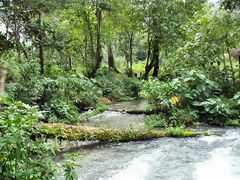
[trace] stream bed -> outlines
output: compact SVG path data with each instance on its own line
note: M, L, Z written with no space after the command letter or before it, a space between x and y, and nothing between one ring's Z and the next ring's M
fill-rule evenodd
M236 128L206 128L197 130L206 130L217 133L215 136L209 136L190 138L162 138L149 141L123 143L102 145L79 151L81 155L74 160L79 165L76 169L79 179L86 180L240 180L240 129ZM87 125L107 128L109 127L123 129L128 128L130 123L143 124L145 116L141 115L131 115L107 111L95 117ZM116 107L121 107L121 104Z
M142 180L216 180L240 180L240 129L210 129L222 136L216 136L193 138L185 138L181 139L175 138L162 138L151 141L139 142L133 142L116 144L104 145L83 151L81 158L76 159L76 162L81 166L76 168L79 179L88 180Z

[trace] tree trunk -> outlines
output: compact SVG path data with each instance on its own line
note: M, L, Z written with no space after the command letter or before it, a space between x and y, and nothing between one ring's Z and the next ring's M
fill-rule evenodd
M84 63L86 63L88 58L88 50L87 52L88 48L88 35L87 37L88 32L87 34L87 30L86 27L84 31L85 33L85 38L84 43L85 41L84 52L84 58L83 56L84 60ZM93 53L93 54L92 56L91 54L92 60L94 56L94 49L90 51Z
M89 34L90 40L90 54L92 62L92 67L94 67L94 61L95 57L94 44L93 35L91 23L89 18L89 14L87 14L87 13L84 9L84 15L86 24L88 31L85 35L87 36L87 34ZM88 42L87 43L87 38L85 39L86 41L85 43L87 44ZM87 59L87 56L86 57Z
M7 64L4 64L1 71L0 76L0 94L1 96L4 92L4 85L7 73Z
M69 65L69 69L71 72L72 68L72 55L70 55L69 59L68 57Z
M159 64L159 40L158 36L155 36L152 44L153 53L152 54L152 58L150 64L146 64L145 69L145 73L144 77L147 78L149 74L153 67L154 67L154 69L153 76L156 77L158 76Z
M159 42L158 37L156 37L155 42L153 44L153 56L154 66L153 77L158 77L159 65Z
M14 33L16 45L16 48L18 56L18 62L21 63L21 50L20 41L19 28L17 22L16 16L16 12L14 12Z
M83 141L87 140L90 141L113 142L122 142L139 141L150 140L155 138L170 137L193 137L201 135L207 135L205 136L213 135L213 133L205 132L197 132L186 130L184 130L179 133L174 133L170 131L164 130L140 130L136 131L128 130L106 129L101 128L89 127L78 126L61 124L54 123L52 124L45 124L37 125L35 126L36 132L46 136L48 138L52 138L65 139L71 141L77 141L75 140Z
M227 51L229 58L230 65L232 77L232 91L234 94L235 90L235 75L234 71L233 62L231 56L230 47L228 38L228 34L226 34L225 38L225 42L227 49Z
M114 57L113 52L112 44L109 44L108 47L108 63L109 69L114 70L112 71L116 71L115 61Z
M96 8L97 24L97 42L96 53L96 57L95 59L96 63L93 69L92 75L94 75L100 67L101 64L103 59L102 54L101 37L101 33L102 17L102 11L100 7L99 6L99 0L97 0L96 3Z
M132 76L132 72L133 58L133 34L132 32L129 36L129 60L128 64L129 62L128 69L128 75L131 76Z
M239 71L240 69L240 56L238 57L239 65Z
M149 64L149 62L151 54L151 38L149 37L149 33L148 36L148 42L147 40L148 44L148 50L147 57L146 66L145 66L146 68Z
M40 75L42 75L42 77L45 73L45 66L44 68L45 64L44 54L43 41L44 41L43 38L42 22L42 14L39 10L38 16L39 15L38 19L39 23L39 29L40 27L39 32L38 38L39 44L39 52L40 68Z

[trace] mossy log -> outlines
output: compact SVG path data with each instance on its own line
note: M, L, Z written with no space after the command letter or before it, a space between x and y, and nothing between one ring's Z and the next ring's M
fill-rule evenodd
M78 140L81 141L88 140L92 141L109 142L120 142L139 141L150 140L155 138L170 137L193 137L201 135L212 135L208 132L197 132L185 130L180 131L182 132L174 133L173 131L153 130L128 130L124 131L115 129L107 129L88 127L69 125L62 124L58 124L54 123L56 124L42 124L37 126L36 129L38 129L40 133L46 135L48 139L49 138L57 138L72 141Z
M119 109L121 110L117 109L119 110L115 109L110 109L106 110L109 111L123 113L131 114L136 115L151 115L159 113L163 112L161 113L168 113L168 111L166 109L162 108L161 109L149 110L129 110Z

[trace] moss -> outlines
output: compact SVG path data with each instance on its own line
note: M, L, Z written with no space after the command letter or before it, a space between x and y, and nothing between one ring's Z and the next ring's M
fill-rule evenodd
M240 126L240 119L231 119L233 120L229 120L224 124L227 126L236 126L236 127Z
M167 137L192 137L200 135L211 135L210 133L206 132L197 132L185 130L178 130L174 129L161 131L157 130L134 131L129 130L127 131L123 131L115 129L106 129L86 127L60 124L43 124L38 126L38 130L43 134L44 134L49 138L56 138L70 140L82 140L80 141L89 140L96 140L104 142L122 142L137 141L148 140L156 138Z
M95 116L99 114L104 112L104 111L108 110L108 106L103 104L97 104L95 109L91 112L88 114L91 116Z

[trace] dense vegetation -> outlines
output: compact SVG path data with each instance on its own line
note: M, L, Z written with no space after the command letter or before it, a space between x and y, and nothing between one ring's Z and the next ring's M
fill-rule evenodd
M21 1L3 0L0 4L0 68L8 66L8 74L2 70L0 78L0 94L2 94L0 108L0 179L50 179L56 177L58 166L50 159L51 153L55 153L55 146L47 144L46 137L39 132L36 125L41 121L46 122L77 124L85 120L81 113L89 107L97 108L89 115L95 115L107 109L102 100L113 101L123 101L144 98L150 102L149 112L155 113L147 117L146 124L152 128L167 127L171 132L173 127L186 127L194 124L223 125L240 125L240 48L240 15L239 10L240 4L238 0L230 0L220 1L220 7L211 5L204 0L124 0L95 0L91 1L81 0L25 0ZM67 179L74 179L75 175L72 171L72 164L65 164L65 174ZM3 94L3 84L6 88Z

